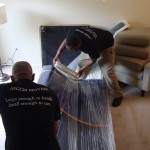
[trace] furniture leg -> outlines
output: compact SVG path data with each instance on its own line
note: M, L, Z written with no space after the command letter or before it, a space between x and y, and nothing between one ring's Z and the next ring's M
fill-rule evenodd
M141 96L144 97L145 91L143 90L141 90Z

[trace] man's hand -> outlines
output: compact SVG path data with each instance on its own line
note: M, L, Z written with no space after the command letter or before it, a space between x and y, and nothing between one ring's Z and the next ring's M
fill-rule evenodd
M83 71L84 70L80 70L77 72L77 76L78 78L82 75Z
M59 58L55 56L53 59L53 64L57 63L56 62L56 61L60 62Z

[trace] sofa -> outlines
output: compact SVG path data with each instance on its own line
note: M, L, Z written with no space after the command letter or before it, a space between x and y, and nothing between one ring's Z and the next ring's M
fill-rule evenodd
M119 81L138 88L141 89L141 96L145 96L144 95L145 92L150 90L150 27L142 27L138 28L134 28L123 31L116 34L114 38L115 38L115 53L116 57L115 62L115 71Z
M62 150L82 150L80 149L87 150L115 150L116 148L115 143L112 123L111 112L109 106L110 98L106 84L105 80L96 79L86 80L73 80L67 77L62 72L63 69L59 68L59 69L55 66L57 70L53 67L52 60L54 57L60 44L64 38L70 31L74 31L77 26L41 26L40 29L41 38L42 58L42 63L43 67L41 73L39 77L38 83L45 85L52 89L56 94L59 100L61 109L61 119L59 122L59 128L57 136L58 141ZM84 59L88 57L83 54L70 52L72 51L66 51L62 53L60 59L62 63L69 67L76 68L79 59L84 55Z

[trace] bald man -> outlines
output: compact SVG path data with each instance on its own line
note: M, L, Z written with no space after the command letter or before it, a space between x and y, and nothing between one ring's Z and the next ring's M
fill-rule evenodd
M32 72L32 67L28 62L24 61L20 61L15 63L12 69L12 77L11 75L12 83L0 84L0 112L5 130L6 133L5 150L61 150L58 143L56 137L58 126L58 121L60 118L60 108L58 99L55 93L50 89L42 85L33 82L34 78L34 74Z

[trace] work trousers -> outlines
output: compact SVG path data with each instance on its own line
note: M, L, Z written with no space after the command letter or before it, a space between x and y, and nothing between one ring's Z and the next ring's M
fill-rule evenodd
M109 91L113 98L117 98L122 96L123 94L122 90L121 89L116 75L114 69L115 56L115 52L114 47L110 47L110 48L105 49L101 51L100 56L100 57L97 61L97 62L99 65L103 76L106 81L107 85L109 89Z
M98 65L99 64L101 72L103 76L103 77L106 81L109 91L110 95L111 93L112 98L117 98L122 96L123 94L122 89L121 89L116 75L114 70L115 54L114 47L110 47L110 48L105 49L100 52L100 56L97 60ZM79 68L83 66L84 64L88 59L84 59L80 61L78 65ZM88 72L89 72L90 68L85 71Z

